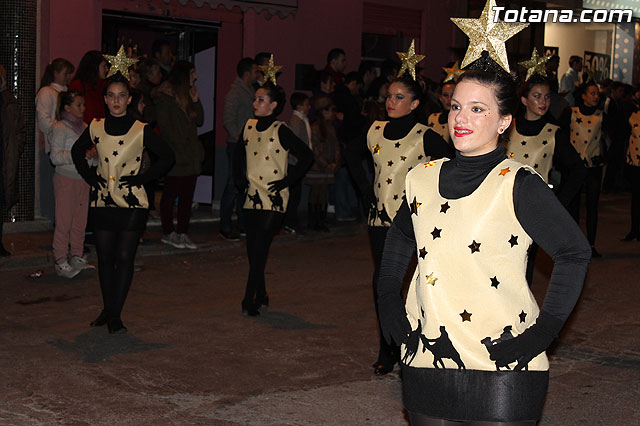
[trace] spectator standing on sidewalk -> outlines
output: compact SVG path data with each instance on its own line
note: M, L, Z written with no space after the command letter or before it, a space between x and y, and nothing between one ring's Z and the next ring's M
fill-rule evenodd
M203 108L198 96L198 91L195 81L197 77L194 65L186 61L177 61L173 67L167 80L158 89L155 98L158 125L162 137L174 151L176 162L165 178L160 208L163 233L162 242L178 248L196 249L197 247L187 235L190 220L193 197L197 178L201 171L204 158L204 148L198 137L197 128L204 120ZM177 227L173 225L173 209L178 198Z
M239 235L232 229L232 219L233 211L236 210L239 232L244 233L243 213L242 208L245 199L239 193L233 181L232 159L236 148L238 139L241 135L246 121L254 117L253 108L254 93L253 84L255 83L258 70L257 66L252 58L242 58L236 66L237 76L225 98L223 117L224 126L228 133L226 152L227 156L228 173L226 185L220 203L220 236L227 241L239 241Z
M41 80L40 88L36 96L36 114L38 129L43 133L45 144L45 153L49 154L50 150L49 137L49 133L53 125L56 121L58 93L65 91L70 82L71 76L75 68L69 61L63 58L56 58L46 67Z
M20 158L26 142L27 131L25 121L17 100L7 89L7 80L5 68L0 64L0 256L5 257L11 255L2 245L3 216L8 211L18 202L18 167Z
M83 95L85 99L85 111L83 121L88 124L95 118L105 118L104 92L106 83L105 79L108 69L107 62L101 52L93 50L86 53L81 60L73 80L69 86L69 90L73 90L77 91Z
M59 94L56 122L51 129L50 138L51 150L49 155L51 163L55 166L55 172L53 178L53 184L55 200L55 225L53 239L53 246L55 261L55 270L58 275L67 278L72 278L85 269L93 268L83 256L85 230L87 222L90 187L76 170L71 154L71 148L88 125L82 121L85 109L84 98L78 91L64 91ZM96 149L91 148L86 155L88 161L93 165L93 160L97 155Z

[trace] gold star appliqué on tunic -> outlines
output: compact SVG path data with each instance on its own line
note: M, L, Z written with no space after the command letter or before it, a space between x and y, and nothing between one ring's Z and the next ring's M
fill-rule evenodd
M412 214L418 214L418 208L420 207L421 203L417 202L416 198L415 196L411 204L411 208Z
M426 275L426 285L432 284L431 285L435 286L435 284L438 279L439 278L435 277L434 273L429 273L431 274Z

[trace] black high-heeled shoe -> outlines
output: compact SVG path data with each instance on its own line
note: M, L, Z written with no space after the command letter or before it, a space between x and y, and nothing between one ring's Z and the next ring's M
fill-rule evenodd
M242 310L242 314L246 316L256 316L260 315L259 307L253 302L248 302L243 300L241 304Z
M629 242L633 240L634 239L638 239L636 240L640 241L640 233L635 232L631 231L633 232L629 232L621 241L625 242Z
M268 312L269 302L269 298L267 294L265 294L265 295L262 299L262 301L256 300L256 305L259 312L264 315Z
M107 322L107 316L104 310L103 310L96 319L91 322L90 325L92 327L98 327L103 326L108 323Z
M113 319L109 319L107 323L108 331L111 334L117 334L126 333L127 329L122 322L120 318L111 318Z

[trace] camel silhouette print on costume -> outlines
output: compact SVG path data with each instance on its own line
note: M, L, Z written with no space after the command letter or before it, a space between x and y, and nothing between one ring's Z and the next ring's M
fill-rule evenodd
M276 193L270 194L268 196L272 204L271 208L272 210L276 210L283 211L283 199L280 194L280 190L275 192Z
M406 365L410 365L414 359L417 353L422 329L421 322L418 318L418 325L416 330L411 331L407 340L405 344L405 354L401 361Z
M140 205L138 198L132 193L132 189L130 186L128 194L125 194L123 198L127 203L130 207L141 207L141 203Z
M498 338L493 340L489 337L486 337L480 341L486 348L490 355L492 346L504 341L509 340L515 338L511 332L512 328L511 324L504 327L502 334ZM495 362L497 371L500 371L500 368L503 367L510 371L508 364L500 364L497 362ZM528 369L528 366L525 366L525 369Z
M448 358L453 360L457 365L459 370L466 368L457 351L450 340L447 332L445 326L440 326L440 331L441 333L439 337L435 339L430 339L423 335L420 336L423 344L423 354L428 349L434 356L433 366L436 368L446 368L443 359Z
M105 206L117 206L117 205L109 193L107 193L105 197L105 194L101 194L101 199Z
M384 224L386 222L390 224L391 224L392 221L388 214L387 213L384 204L382 204L382 209L377 212L379 218L381 222L381 224Z
M255 195L253 195L247 194L249 198L253 204L253 208L257 210L257 206L260 205L260 208L263 209L263 204L257 189L256 188Z
M370 207L370 213L369 211L370 221L372 223L374 223L377 217L377 212L378 214L377 208L377 204L372 204Z

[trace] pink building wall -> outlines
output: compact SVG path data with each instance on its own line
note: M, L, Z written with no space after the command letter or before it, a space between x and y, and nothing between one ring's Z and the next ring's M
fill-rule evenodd
M347 52L347 71L356 70L360 61L361 41L364 0L300 0L296 13L283 19L266 13L257 14L252 8L243 13L239 8L228 10L221 6L214 10L207 5L199 7L192 1L183 6L175 0L166 3L162 0L41 0L41 71L52 58L65 57L76 65L87 50L101 49L101 10L107 9L147 14L220 21L218 52L216 119L217 145L224 145L227 136L222 125L222 108L225 94L234 78L236 62L244 56L252 56L261 51L274 51L276 63L284 66L279 82L288 95L294 90L295 63L312 64L319 70L325 66L327 52L334 47L341 47ZM452 16L462 16L465 0L454 0L447 2L433 2L421 0L403 0L393 3L406 8L411 8L422 12L422 31L419 52L426 55L423 74L438 80L442 75L441 67L454 58L451 48L460 36L459 31L448 19ZM371 3L390 5L386 0L367 0ZM287 118L290 110L286 109L282 117Z

